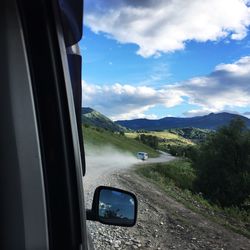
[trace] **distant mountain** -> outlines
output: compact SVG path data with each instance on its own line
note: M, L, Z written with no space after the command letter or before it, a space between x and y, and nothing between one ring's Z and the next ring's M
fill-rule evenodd
M116 121L116 123L127 128L135 130L145 129L146 130L162 130L174 128L185 128L190 127L204 129L210 129L215 130L224 125L227 125L231 120L235 118L239 118L245 121L247 127L250 127L250 119L246 118L246 117L234 114L224 112L222 113L210 113L209 115L186 118L167 117L157 120L140 119L128 120L124 120Z
M117 132L121 131L125 131L127 129L115 123L107 117L102 114L99 112L91 108L87 107L83 107L82 110L82 123L85 124L93 126L98 127L112 131L117 131Z

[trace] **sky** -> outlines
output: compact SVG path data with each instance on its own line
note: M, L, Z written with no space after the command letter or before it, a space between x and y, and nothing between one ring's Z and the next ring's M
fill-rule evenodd
M104 114L113 120L126 120L140 118L157 119L169 116L180 117L189 117L221 112L228 112L240 114L250 118L250 36L249 32L250 22L250 0L116 0L85 0L84 17L84 35L79 44L83 58L82 78L83 100L82 106L92 108Z

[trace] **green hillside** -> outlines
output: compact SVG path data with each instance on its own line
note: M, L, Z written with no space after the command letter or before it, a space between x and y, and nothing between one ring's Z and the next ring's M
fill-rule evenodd
M126 138L128 137L118 134L120 133L115 133L99 128L89 127L83 126L83 133L85 146L87 147L90 145L97 146L104 146L109 145L113 146L119 150L122 151L128 151L134 154L134 156L137 152L142 151L149 153L149 157L155 157L159 156L159 153L153 149L146 145L142 143L131 138Z
M186 156L189 151L195 146L197 145L194 141L183 137L176 133L170 132L166 130L167 131L150 131L142 133L134 132L125 133L125 135L129 138L135 138L142 134L148 135L155 136L158 138L158 148L159 150L167 152L175 156Z
M172 129L166 130L171 133L176 134L185 138L193 141L194 142L199 142L204 141L207 137L209 135L215 131L207 129L191 128L175 128L177 129Z
M133 132L125 133L126 137L131 138L135 138L139 135L142 134L155 136L159 138L159 146L162 148L163 145L179 145L183 146L188 145L194 145L194 143L190 140L183 137L177 134L166 131L148 131L150 132L143 133Z
M84 125L88 125L96 127L98 127L112 131L124 131L127 129L115 123L110 119L104 115L97 111L93 109L89 108L82 108L82 122Z

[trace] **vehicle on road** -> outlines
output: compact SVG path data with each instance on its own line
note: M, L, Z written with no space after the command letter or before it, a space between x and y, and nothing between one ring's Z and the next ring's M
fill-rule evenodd
M148 159L148 153L144 152L138 152L137 154L137 158L143 160L143 161Z
M34 1L22 0L0 0L0 52L1 56L0 73L0 111L2 119L0 125L0 164L1 168L0 181L0 198L1 202L0 223L1 240L0 245L1 250L33 249L54 250L64 249L71 250L86 250L91 248L90 240L86 224L86 220L98 221L105 224L129 227L135 225L137 213L137 201L135 195L126 191L110 187L98 187L95 191L92 208L88 210L85 206L83 185L85 172L85 159L81 126L81 59L80 51L77 44L82 36L83 0L38 0Z

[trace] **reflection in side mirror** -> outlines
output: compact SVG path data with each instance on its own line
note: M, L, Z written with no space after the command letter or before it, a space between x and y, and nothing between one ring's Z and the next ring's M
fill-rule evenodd
M100 222L105 224L121 226L130 227L135 225L137 216L137 200L134 194L126 191L110 187L101 186L97 188L95 192L93 204L91 212L87 213L87 219L96 220Z
M125 225L134 225L135 221L135 199L129 194L124 192L112 190L113 189L102 189L101 191L100 189L99 202L99 209L98 213L100 222L108 224Z

